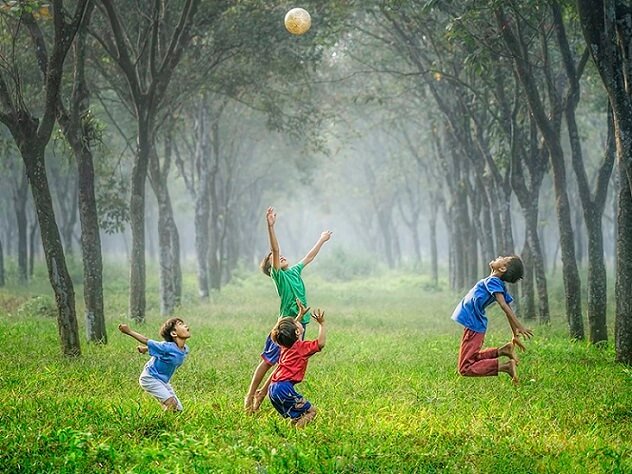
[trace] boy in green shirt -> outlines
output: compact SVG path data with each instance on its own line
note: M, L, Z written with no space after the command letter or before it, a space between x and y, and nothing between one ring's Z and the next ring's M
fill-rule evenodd
M276 214L271 206L266 213L266 217L270 246L271 250L262 261L260 266L263 272L273 279L280 301L279 317L295 317L300 313L297 304L297 299L307 308L305 288L301 274L304 267L311 263L319 252L323 244L331 238L332 231L324 231L314 246L299 263L290 267L286 258L280 254L279 247L274 228L276 221ZM261 361L255 370L248 392L245 398L244 405L247 412L256 411L266 396L269 380L258 390L259 385L270 368L277 363L280 355L280 347L272 341L268 334L261 357ZM304 327L310 320L310 314L306 313L301 321Z

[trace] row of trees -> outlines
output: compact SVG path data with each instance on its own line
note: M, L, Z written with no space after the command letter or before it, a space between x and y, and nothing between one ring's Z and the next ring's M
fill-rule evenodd
M24 195L30 184L50 279L57 299L63 352L79 354L73 289L63 253L72 237L61 237L59 229L73 229L72 215L80 216L88 340L105 342L99 230L118 231L128 223L131 231L129 315L141 323L145 313L146 178L157 202L161 310L168 315L181 297L180 240L169 187L183 186L192 201L199 294L205 298L229 279L237 261L254 259L257 213L264 199L281 192L295 173L305 182L315 176L333 188L322 206L338 206L360 231L357 236L391 263L401 260L402 233L408 234L416 260L422 260L423 236L429 238L430 274L438 280L441 220L448 231L450 286L462 289L478 278L485 263L500 253L522 253L529 270L522 286L523 316L546 323L550 319L541 199L551 188L556 215L570 337L585 338L577 248L579 235L587 236L588 335L592 344L606 340L606 271L602 224L613 170L617 170L617 266L615 335L618 361L632 362L632 317L624 297L631 281L628 260L629 156L625 54L629 39L623 26L630 13L622 2L495 2L390 1L304 2L314 18L314 29L304 37L290 37L279 25L287 6L252 0L242 2L190 0L131 4L108 0L54 1L48 9L36 1L11 3L0 11L5 39L0 74L1 117L21 155L27 181L14 180L16 215L26 215ZM76 179L62 187L69 199L57 198L62 224L56 220L47 175L60 167L43 165L55 123L74 158ZM26 269L27 220L18 216L19 267ZM595 119L604 138L601 149L594 139ZM115 199L121 189L130 194L127 203Z

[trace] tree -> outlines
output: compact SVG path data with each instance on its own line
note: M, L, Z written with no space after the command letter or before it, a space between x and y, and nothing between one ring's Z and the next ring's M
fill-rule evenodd
M620 185L618 195L617 232L617 264L615 290L616 309L615 322L615 335L616 361L632 365L632 302L629 297L632 292L632 142L632 92L630 88L632 73L628 66L628 52L632 42L632 30L629 26L632 20L632 10L627 2L619 0L577 0L577 7L584 36L590 53L600 75L612 107L617 168Z
M4 16L6 34L10 34L11 47L21 44L21 24L25 25L33 43L34 56L41 71L43 99L38 108L43 112L39 118L30 112L35 109L26 105L28 101L13 52L4 53L6 66L0 67L0 121L7 126L21 154L29 180L38 218L50 282L54 292L58 309L58 327L63 353L67 355L80 355L80 346L75 309L74 288L66 266L65 257L53 208L44 161L45 151L54 126L65 58L84 14L87 0L78 0L74 11L67 22L63 0L52 0L53 34L50 39L51 51L49 56L45 38L32 12L26 8Z

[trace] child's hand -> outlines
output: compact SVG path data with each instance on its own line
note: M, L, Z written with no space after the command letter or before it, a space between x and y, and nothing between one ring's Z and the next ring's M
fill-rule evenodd
M119 323L118 328L121 332L125 334L129 334L130 329L128 325L126 324L120 324Z
M514 335L512 339L512 343L513 345L518 347L521 351L525 351L526 349L526 348L517 335Z
M137 348L138 352L142 354L146 354L148 351L148 347L143 345L138 345Z
M312 318L314 318L319 324L323 324L325 321L325 312L319 308L312 313Z
M329 230L321 232L320 241L324 242L328 241L331 237L332 235L332 231L327 231Z
M266 212L266 219L268 226L274 226L276 221L276 213L275 213L273 208L269 207Z
M298 309L298 314L296 318L294 319L300 320L310 309L310 307L305 307L301 301L297 298L296 297L296 302Z

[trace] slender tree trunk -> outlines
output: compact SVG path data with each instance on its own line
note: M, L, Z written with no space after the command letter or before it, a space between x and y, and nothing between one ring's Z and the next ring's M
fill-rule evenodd
M27 223L26 206L28 187L27 175L22 171L18 183L14 184L13 194L14 208L16 217L18 236L18 282L25 283L28 278L27 235Z
M431 203L431 213L429 219L429 228L430 250L430 267L431 281L434 287L438 287L438 260L437 237L437 223L438 207L433 203Z
M4 287L5 285L5 276L4 257L2 242L0 238L0 287Z
M28 266L28 272L29 278L33 278L34 274L34 263L37 252L36 251L37 232L38 228L38 223L37 219L33 219L33 221L30 227L29 236L29 243Z
M209 219L210 213L209 162L210 155L208 123L208 106L205 98L200 106L196 126L197 142L195 152L195 161L198 172L198 187L194 190L195 208L194 224L195 228L195 243L197 266L198 296L203 300L207 300L209 296Z
M77 320L76 317L74 287L67 269L63 248L54 213L52 200L46 176L44 161L44 149L29 149L24 145L21 150L31 188L39 223L50 282L55 294L58 310L58 327L63 354L71 356L77 356L81 354Z
M524 263L525 270L523 278L520 285L523 302L523 310L522 315L523 319L532 321L536 319L534 292L534 274L532 253L529 244L528 231L525 229L525 242L521 257Z
M146 272L145 249L145 188L149 158L153 142L150 132L151 128L147 120L141 118L138 122L138 146L132 170L130 206L130 224L132 235L132 243L130 269L129 308L129 315L137 323L143 323L145 318L146 302Z
M619 162L618 170L621 184L618 195L617 236L617 263L615 293L616 306L615 325L615 338L616 360L632 366L632 299L629 295L632 295L632 195L627 184L627 174Z

